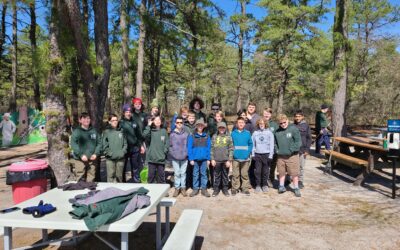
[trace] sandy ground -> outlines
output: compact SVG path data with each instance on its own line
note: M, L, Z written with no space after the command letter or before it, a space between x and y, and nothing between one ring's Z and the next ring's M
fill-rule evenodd
M400 249L400 197L394 200L390 198L390 170L377 172L368 178L364 187L357 187L350 184L359 171L345 168L335 170L333 176L324 174L321 165L322 160L311 156L307 162L305 177L305 187L302 191L302 197L297 199L291 191L279 195L276 189L272 189L266 194L258 194L252 193L249 197L239 194L234 197L225 197L221 194L217 197L206 198L201 196L191 198L178 196L176 205L171 210L172 227L182 211L188 208L202 209L204 213L195 243L196 249L375 249ZM155 214L152 214L139 230L129 235L130 247L137 249L155 249ZM13 247L40 242L41 230L14 229L13 234L14 238ZM108 249L105 245L92 235L75 247L48 246L44 249ZM11 187L5 185L5 167L0 169L0 208L12 206ZM120 238L119 234L111 233L100 234L118 246ZM56 231L49 234L52 239L67 234L67 232Z

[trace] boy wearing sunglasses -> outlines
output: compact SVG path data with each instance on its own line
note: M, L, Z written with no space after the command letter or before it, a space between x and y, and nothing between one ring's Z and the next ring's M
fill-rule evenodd
M300 167L299 166L299 151L302 143L300 133L296 126L292 124L289 124L289 121L286 115L282 114L278 115L279 127L275 134L275 143L277 158L277 167L279 175L279 185L278 192L283 193L287 191L284 185L286 173L290 176L293 181L294 187L294 192L296 197L301 197L300 190L298 184Z

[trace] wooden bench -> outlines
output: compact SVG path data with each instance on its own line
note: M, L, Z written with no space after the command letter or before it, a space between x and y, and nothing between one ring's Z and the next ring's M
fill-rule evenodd
M372 170L373 168L373 159L372 157L372 162L367 160L361 159L341 153L336 151L328 150L322 150L323 153L328 156L331 155L333 160L340 163L353 168L357 168L362 167L362 173L358 175L353 183L353 185L358 186L362 185L364 183L366 176L368 176Z
M341 163L347 166L354 167L368 167L368 161L347 155L336 151L328 150L321 150L326 156L332 155L332 159L337 162Z
M165 244L163 248L165 250L185 250L194 249L194 241L196 236L197 230L200 224L201 219L203 212L202 210L185 209L182 213Z

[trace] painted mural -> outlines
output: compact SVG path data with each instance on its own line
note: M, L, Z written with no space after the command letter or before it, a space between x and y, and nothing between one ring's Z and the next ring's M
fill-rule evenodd
M28 144L38 143L47 141L47 136L45 128L46 121L45 116L43 112L35 109L24 107L20 107L18 112L11 113L10 119L14 122L17 128L16 132L14 135L13 140L11 144L12 146ZM0 113L0 122L2 119L4 114ZM2 137L0 129L0 142Z

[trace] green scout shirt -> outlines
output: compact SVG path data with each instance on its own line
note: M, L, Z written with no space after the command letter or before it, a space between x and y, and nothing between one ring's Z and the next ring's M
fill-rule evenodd
M118 160L123 159L127 151L127 141L124 135L123 130L122 128L117 128L115 129L110 127L103 132L102 141L103 149L103 153L106 157L108 159L114 160Z
M318 134L322 128L324 128L328 127L328 121L326 115L326 114L321 111L318 111L316 114L315 122L316 126L316 130Z
M80 126L73 130L71 137L71 142L72 154L75 159L80 159L84 154L89 159L94 153L96 156L100 156L102 147L101 136L96 130L96 129L90 126L88 129L85 129Z
M298 153L302 144L301 136L299 131L295 125L291 124L285 129L281 127L277 128L279 129L275 132L275 146L277 155L288 156Z
M120 122L120 126L123 130L124 135L127 141L128 147L128 151L130 151L135 147L140 147L143 141L141 128L140 127L136 121L132 118L129 120L122 118Z
M169 147L169 140L167 131L163 128L159 129L153 128L148 127L150 126L146 126L146 127L143 134L145 138L146 141L149 142L149 146L147 150L146 157L146 161L152 163L164 164L165 162Z

